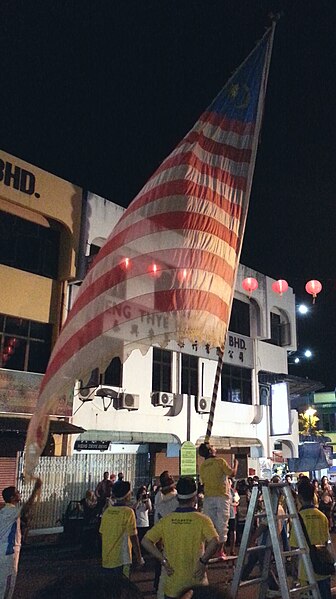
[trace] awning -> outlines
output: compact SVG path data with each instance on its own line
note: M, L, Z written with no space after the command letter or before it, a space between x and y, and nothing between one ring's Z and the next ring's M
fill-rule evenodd
M321 470L329 467L329 465L322 444L318 443L310 442L299 445L299 458L292 458L288 459L288 467L291 472L301 472Z
M16 417L1 415L0 418L0 433L11 432L22 433L26 433L27 431L30 420L30 418L22 417ZM76 426L67 421L63 420L55 419L50 419L50 433L59 434L80 434L86 431L81 427Z
M289 393L291 399L315 392L324 388L324 385L320 382L311 380L307 378L300 377L284 373L283 374L267 372L268 371L259 371L258 376L259 383L270 384L274 384L278 382L287 382L289 385Z
M259 447L263 445L260 440L256 438L234 437L221 437L211 436L211 444L215 447L219 449L225 449L253 447ZM197 445L200 445L206 438L202 437L197 440Z
M123 431L101 430L89 430L82 433L76 441L92 441L101 442L108 441L111 443L138 443L136 444L145 443L180 443L178 437L168 433L163 433Z

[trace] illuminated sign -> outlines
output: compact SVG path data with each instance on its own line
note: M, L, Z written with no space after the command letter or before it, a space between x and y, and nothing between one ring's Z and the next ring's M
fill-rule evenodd
M284 382L271 385L271 435L274 436L291 434L291 427L289 403L288 385Z

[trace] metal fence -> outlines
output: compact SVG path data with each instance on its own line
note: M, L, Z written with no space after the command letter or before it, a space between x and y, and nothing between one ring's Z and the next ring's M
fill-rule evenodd
M107 455L91 454L78 454L71 456L49 457L41 457L34 473L43 480L41 496L39 502L35 504L31 528L35 529L55 527L59 525L70 501L83 499L87 490L94 490L103 476L104 471L124 473L124 480L130 481L132 491L136 490L141 484L147 484L149 479L148 453L140 454L111 454ZM23 502L27 500L33 488L33 483L26 483L22 480L23 466L23 454L19 458L18 475L18 487L21 493Z

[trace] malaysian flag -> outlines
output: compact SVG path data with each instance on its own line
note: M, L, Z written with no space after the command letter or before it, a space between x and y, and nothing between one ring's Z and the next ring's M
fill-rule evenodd
M92 370L98 367L102 373L114 357L119 356L123 362L135 347L145 353L153 345L164 347L173 340L181 344L187 340L214 347L222 346L226 336L249 199L264 101L274 28L271 27L195 125L157 170L127 209L101 249L85 279L54 348L42 383L36 411L31 420L27 436L26 473L31 473L44 446L48 430L48 416L60 395L73 386L76 379L88 380Z

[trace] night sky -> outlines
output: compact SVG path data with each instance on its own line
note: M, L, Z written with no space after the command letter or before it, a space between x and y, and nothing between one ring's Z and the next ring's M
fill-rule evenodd
M336 2L332 0L196 0L107 0L103 1L1 0L0 40L1 60L0 127L1 149L126 207L155 169L182 138L264 33L270 11L282 10L284 14L276 29L264 118L241 262L275 278L285 278L295 291L298 301L305 300L312 308L310 314L298 322L301 349L308 347L315 353L313 359L291 368L291 373L321 381L329 391L336 387L334 340L336 336L336 275L334 251L336 177ZM314 306L304 290L305 281L318 278L325 287Z

